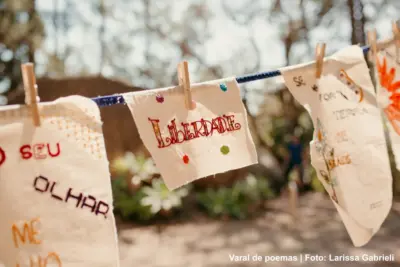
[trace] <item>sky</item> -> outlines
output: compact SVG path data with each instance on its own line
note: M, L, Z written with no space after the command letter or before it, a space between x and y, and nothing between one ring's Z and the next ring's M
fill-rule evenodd
M212 38L203 43L203 47L206 52L203 55L205 60L211 64L231 60L233 56L239 52L249 35L255 35L255 38L260 47L264 46L270 53L261 53L262 59L262 68L265 69L280 67L284 62L284 57L283 50L280 46L279 41L273 41L279 39L278 31L265 22L259 21L255 21L250 29L236 24L225 16L219 1L208 0L208 7L215 15L209 26L212 30ZM69 40L73 40L73 46L86 51L84 56L92 62L92 69L95 73L99 60L99 51L97 43L97 31L89 32L82 27L76 27L65 38ZM132 41L132 45L135 46L134 60L137 65L145 64L145 58L142 56L147 44L137 37ZM91 1L71 0L71 2L81 3L77 6L81 11L86 13L87 19L95 25L100 23L98 16L86 12L90 9L87 4ZM180 1L174 0L174 5L173 12L170 17L179 22L189 1ZM43 12L54 10L54 1L50 0L36 0L38 9ZM109 31L119 32L125 25L109 24L107 26ZM51 51L54 47L54 43L52 39L48 38L45 43L45 50ZM151 44L161 50L165 49L162 43L157 44ZM51 23L47 23L47 30L50 34L52 30ZM59 1L59 5L60 9L65 8L65 2ZM115 14L123 16L123 10L117 10ZM231 75L239 75L245 73L231 73ZM70 62L71 69L73 69L74 62ZM132 17L131 23L136 23ZM126 19L128 24L130 19ZM137 1L130 1L133 3Z
M206 52L203 55L205 60L213 64L226 61L231 60L234 55L241 51L242 46L249 38L249 36L254 36L259 48L265 50L261 55L261 66L262 70L266 70L283 66L285 64L284 51L279 38L279 29L268 23L265 19L261 17L248 26L242 26L237 24L226 16L222 9L221 1L210 0L206 0L208 9L215 15L209 24L212 31L212 38L202 44ZM100 23L100 18L92 12L90 5L94 1L70 0L71 3L77 8L79 12L85 14L86 20L93 24L92 32L84 27L75 26L62 41L66 41L74 47L85 50L84 57L93 62L91 71L95 72L99 61L98 37L96 28ZM179 22L188 4L197 0L174 0L171 17L174 21ZM38 10L42 12L52 12L54 9L54 3L56 2L60 10L66 9L65 1L60 0L56 1L52 0L36 0ZM133 60L138 64L145 64L145 59L142 55L147 45L138 38L137 41L133 40L136 52ZM311 38L316 41L330 41L333 45L328 45L328 52L331 46L337 50L336 40L325 40L331 36L326 34L326 29L322 28L314 31ZM381 20L375 25L380 35L390 35L390 21L385 20ZM51 37L52 26L51 23L45 23L50 38L46 39L44 50L50 50L54 49L54 43ZM110 6L115 10L117 16L129 17L124 11L125 5L121 5L120 10L116 5L119 1L105 1L110 4L116 3ZM108 31L113 32L118 32L127 25L107 23ZM239 9L248 1L229 1L231 8L235 9ZM350 25L343 20L335 23L340 23L341 31L350 33ZM130 1L130 7L139 10L141 1ZM284 1L284 3L290 3L288 7L293 9L294 16L296 16L296 9L293 8L293 4L299 2L295 0L291 1ZM163 43L151 44L161 50L163 50ZM131 20L125 18L126 23L137 23L133 17ZM163 0L153 0L158 5L162 5ZM373 12L367 5L364 12ZM310 4L308 12L315 12ZM70 62L71 69L73 69L74 62ZM233 75L242 75L239 73L230 73ZM393 9L391 13L397 13Z
M270 23L261 16L250 24L246 26L240 25L229 18L222 9L221 1L211 0L205 0L208 8L214 15L210 22L211 38L205 40L201 45L202 57L207 64L223 66L225 76L240 76L247 74L245 69L250 69L253 63L250 59L254 56L251 49L246 49L250 46L249 38L253 36L260 52L260 66L258 72L276 69L285 66L284 48L280 39L280 29ZM157 81L142 80L139 74L134 72L137 67L146 65L145 51L149 45L156 57L170 61L172 65L177 59L173 49L162 42L146 42L145 38L140 36L130 39L124 34L128 24L135 25L143 22L135 20L135 16L131 16L126 12L127 8L143 13L142 1L126 1L117 0L105 2L121 22L113 21L107 21L107 38L111 40L118 38L131 44L134 49L128 53L121 53L117 62L124 68L130 71L129 81L135 85L150 88L157 86ZM86 22L92 26L74 25L66 35L59 35L59 47L63 50L67 46L72 47L79 52L74 54L66 60L66 75L79 75L82 70L79 62L83 59L87 67L87 72L91 74L99 74L100 51L98 29L100 22L100 17L95 13L90 5L96 1L69 0L79 14L83 14ZM348 20L337 20L336 23L340 31L341 38L336 38L336 33L327 32L327 28L317 28L310 35L311 43L315 44L320 41L326 42L328 55L345 46L350 37L351 28ZM48 52L54 52L54 34L53 23L50 18L43 16L47 36L42 48L36 55L38 75L44 74ZM367 25L367 29L376 28L380 37L391 36L391 17L397 17L397 10L388 10L388 16L382 18L374 25ZM65 10L66 1L60 0L36 0L37 9L43 14L53 12L57 1L59 10ZM180 22L188 4L199 0L174 0L170 16L174 22ZM292 7L299 1L282 1L287 5L282 6L290 11L292 16L299 16L298 9ZM242 0L228 1L231 9L240 10L248 1ZM258 81L244 85L247 89L260 88L265 88L265 81ZM113 68L107 67L102 70L102 75L119 78L119 74L115 72ZM309 53L309 46L299 45L293 49L297 54ZM306 8L308 13L315 13L315 5L310 1ZM196 82L200 82L201 77L200 73L191 73L191 79ZM161 6L172 1L153 0L152 3ZM374 10L366 5L364 11L368 15L373 15ZM259 8L266 8L271 2L261 0ZM267 82L283 82L283 78L279 77ZM309 57L307 61L313 59Z

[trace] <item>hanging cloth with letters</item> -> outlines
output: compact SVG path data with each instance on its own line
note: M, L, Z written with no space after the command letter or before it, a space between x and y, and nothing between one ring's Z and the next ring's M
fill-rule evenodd
M162 176L167 187L172 190L200 178L241 168L254 164L258 162L255 146L248 126L246 110L241 100L239 86L234 78L233 78L190 85L195 108L189 111L185 105L183 91L179 86L124 94L124 98L132 114L143 142L151 154Z
M78 96L71 96L51 102L40 104L41 126L34 127L28 107L16 105L0 107L0 266L64 266L119 267L119 257L115 222L113 213L111 183L102 130L102 124L98 107L92 100Z
M395 160L397 170L400 170L400 54L397 60L396 45L393 44L378 52L374 64L374 68L375 72L378 104L383 109L386 124L388 131Z
M307 110L311 116L314 127L314 136L310 146L311 162L317 173L318 177L334 203L355 246L364 246L379 229L391 209L392 197L392 178L382 122L379 109L377 105L373 86L361 48L357 46L352 46L339 51L324 61L322 77L316 81L315 74L315 64L311 63L299 66L285 68L281 70L286 84L292 94Z

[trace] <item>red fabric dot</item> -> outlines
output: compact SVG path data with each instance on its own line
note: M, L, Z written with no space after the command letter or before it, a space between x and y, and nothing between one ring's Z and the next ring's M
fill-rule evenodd
M163 103L164 101L164 97L162 95L158 94L156 96L156 101L160 103Z
M183 162L186 164L190 163L189 162L189 157L186 155L184 155L183 158Z
M3 149L0 147L0 165L1 165L5 162L6 158L6 155Z

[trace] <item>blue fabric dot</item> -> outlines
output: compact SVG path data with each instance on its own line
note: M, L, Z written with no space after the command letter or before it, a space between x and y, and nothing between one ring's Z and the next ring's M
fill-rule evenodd
M220 89L225 92L225 90L226 92L228 88L227 87L225 84L220 84Z

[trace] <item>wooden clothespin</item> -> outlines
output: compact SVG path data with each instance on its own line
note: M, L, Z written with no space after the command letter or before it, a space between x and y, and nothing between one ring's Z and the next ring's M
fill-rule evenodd
M38 100L37 89L36 80L34 72L34 64L32 63L26 63L21 65L22 74L25 94L25 103L30 107L33 119L34 125L36 126L40 126L40 117L38 105Z
M185 103L188 110L192 110L193 109L192 96L190 85L190 81L189 74L188 65L187 61L183 61L178 64L178 76L179 84L183 89L183 91L185 99Z
M378 49L377 48L377 34L375 29L373 30L368 31L367 35L368 43L370 46L369 61L373 63L375 63L375 61Z
M393 37L395 42L396 48L396 62L400 63L400 30L396 21L395 20L392 24Z
M315 55L316 67L316 79L319 79L321 76L323 69L323 60L324 60L326 44L324 43L318 43L316 49Z

